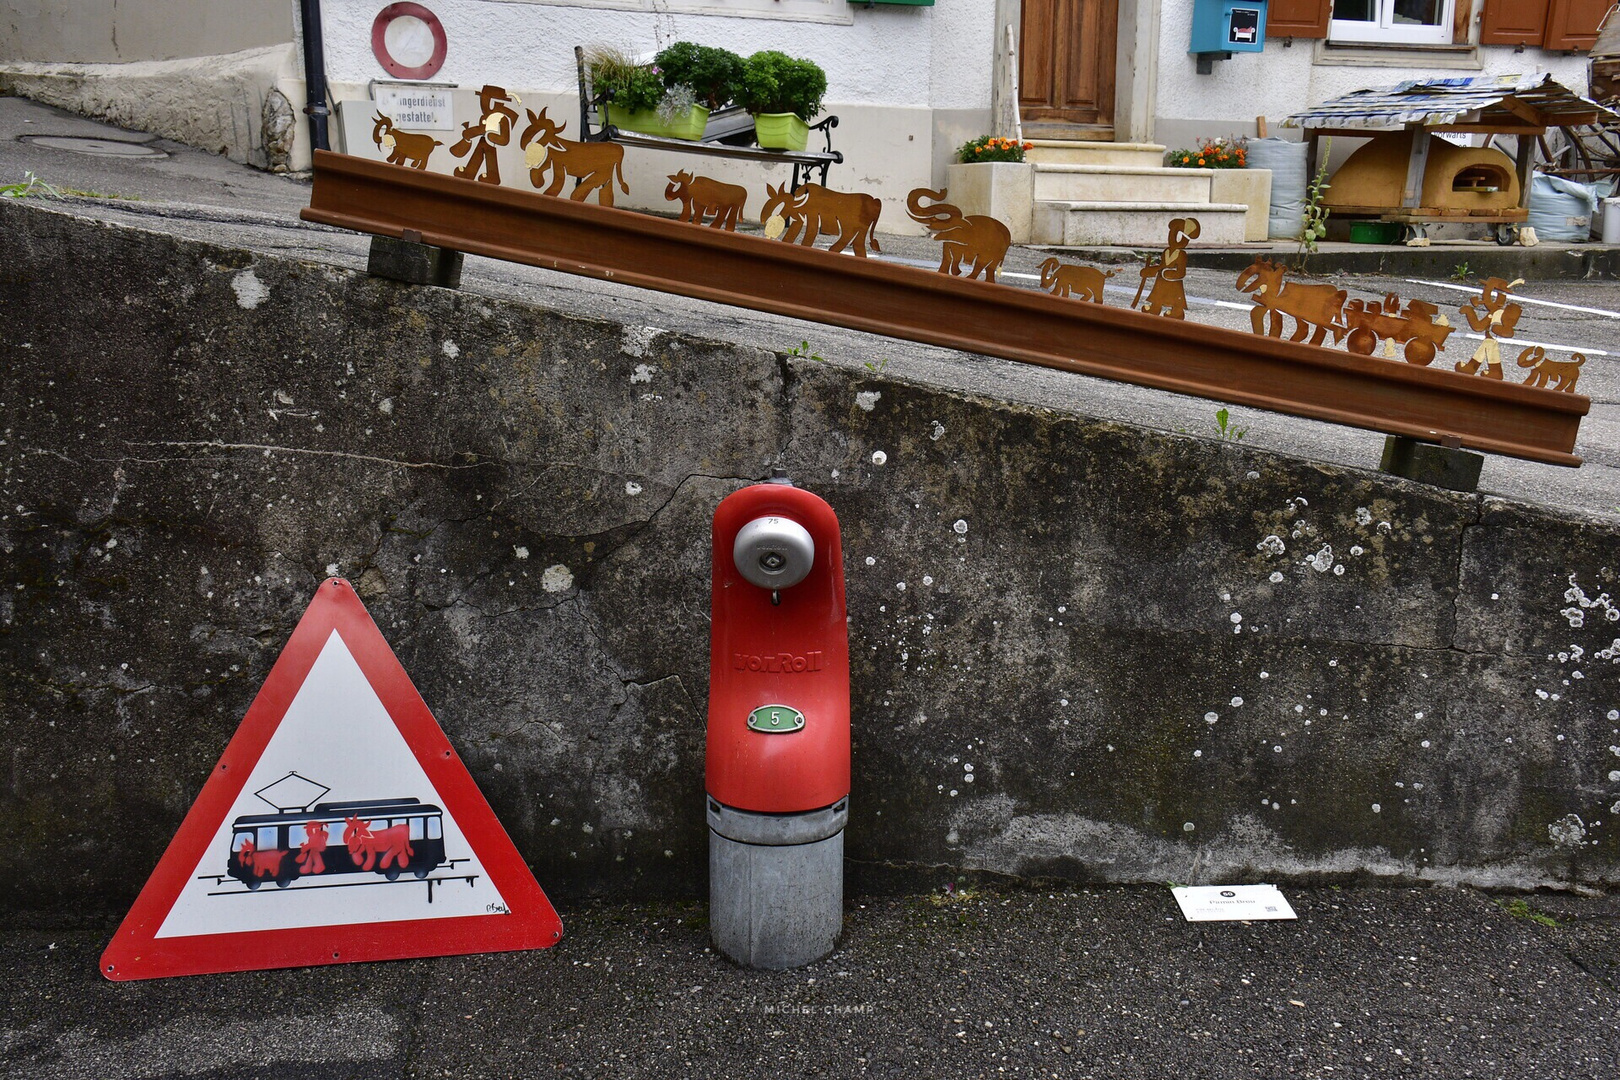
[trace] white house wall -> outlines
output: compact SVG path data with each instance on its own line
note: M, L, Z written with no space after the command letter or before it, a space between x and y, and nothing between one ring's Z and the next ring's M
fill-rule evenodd
M678 39L724 46L743 55L774 48L816 62L828 73L826 111L841 117L833 142L846 158L829 179L835 187L864 189L886 203L880 229L915 232L902 207L907 191L942 177L946 159L957 144L988 129L992 79L994 0L955 0L933 7L847 5L851 24L714 16L522 2L436 0L429 5L444 26L449 45L444 66L433 80L471 88L494 83L520 95L527 104L548 103L553 115L570 120L570 135L577 126L575 45L608 45L645 56ZM365 98L370 80L390 78L371 53L371 26L380 6L373 0L325 0L323 6L328 77L338 98ZM767 182L784 183L792 170L637 150L627 153L625 167L632 195L619 198L622 205L663 209L664 176L680 167L749 186L755 206Z
M1391 85L1408 79L1550 72L1560 83L1580 93L1586 92L1588 59L1586 54L1568 54L1532 49L1517 53L1510 47L1481 46L1456 66L1395 66L1318 62L1321 46L1313 40L1295 38L1290 46L1280 39L1268 39L1262 54L1238 53L1228 60L1215 62L1213 74L1198 75L1195 58L1187 52L1191 31L1193 0L1163 0L1158 60L1157 106L1154 128L1154 140L1171 147L1192 146L1197 138L1255 134L1255 117L1267 116L1274 135L1289 135L1276 127L1285 116L1321 102L1369 86ZM1457 53L1435 58L1458 63Z
M545 3L437 0L429 5L444 26L449 43L445 64L435 81L500 85L521 91L570 91L575 84L574 45L613 44L627 52L649 54L678 39L723 46L743 55L769 48L816 61L828 74L830 111L841 105L953 108L988 107L991 87L993 3L983 0L928 7L850 5L851 25L565 6ZM375 0L324 0L328 77L335 82L360 83L387 76L371 53L371 25L380 7Z
M575 45L607 44L645 56L678 39L722 45L743 55L770 47L817 61L828 73L827 111L842 118L833 143L846 157L829 178L834 186L870 191L886 202L880 230L914 231L903 211L904 194L919 184L938 185L956 145L990 129L996 46L997 0L941 0L933 7L850 4L833 15L847 23L641 10L637 0L607 0L622 6L574 6L529 0L429 0L450 40L445 64L433 81L459 84L465 93L489 82L519 94L530 108L543 103L577 129ZM1124 0L1120 47L1130 50L1135 86L1123 87L1117 113L1129 129L1121 136L1187 147L1198 138L1255 133L1255 116L1268 116L1275 134L1286 115L1343 93L1411 78L1548 71L1571 89L1585 90L1587 56L1497 47L1424 55L1376 53L1344 54L1307 39L1270 40L1261 54L1238 54L1201 76L1188 49L1193 0ZM364 101L370 80L389 78L371 52L371 24L381 6L376 0L324 0L327 70L336 98ZM748 186L755 206L767 183L785 182L790 169L633 149L624 164L633 191L620 204L663 210L664 176L682 167ZM1003 2L1002 17L1016 21L1016 6Z

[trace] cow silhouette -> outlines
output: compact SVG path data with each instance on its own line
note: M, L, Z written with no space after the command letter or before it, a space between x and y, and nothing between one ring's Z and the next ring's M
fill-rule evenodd
M668 176L670 183L666 189L665 200L678 201L683 205L679 221L703 225L708 214L714 216L707 224L733 232L744 210L747 194L746 188L721 182L708 177L696 176L684 170Z
M767 200L760 216L762 223L778 212L787 223L782 238L785 242L812 246L821 235L838 237L828 250L834 253L849 250L857 257L866 257L868 243L873 251L882 251L875 237L875 226L882 209L881 201L870 195L857 192L841 192L808 182L793 189L767 184Z
M372 140L376 146L389 152L388 163L414 168L420 171L425 170L432 151L444 144L425 134L404 132L395 127L390 119L378 112L374 117L375 121Z
M1289 341L1303 341L1314 326L1308 343L1321 346L1330 329L1336 345L1347 329L1340 320L1347 297L1346 291L1330 285L1303 284L1284 280L1286 267L1260 257L1240 274L1236 286L1239 291L1251 293L1254 306L1250 314L1253 331L1280 338L1286 315L1296 319L1296 328Z
M356 817L350 817L346 819L345 843L352 861L360 869L369 871L375 867L385 871L393 868L396 874L405 868L414 851L409 841L409 826L403 823L374 832L368 823Z
M616 179L622 192L629 194L622 172L624 146L609 142L580 142L561 138L560 134L568 125L552 123L543 107L538 114L526 109L529 122L520 139L530 171L531 183L546 195L559 195L567 178L573 177L577 183L569 198L574 201L585 201L595 191L602 206L614 206L613 183Z
M1088 302L1103 303L1105 280L1116 275L1118 270L1104 272L1092 267L1073 264L1062 264L1058 258L1053 257L1045 260L1041 265L1040 285L1057 297L1071 297Z

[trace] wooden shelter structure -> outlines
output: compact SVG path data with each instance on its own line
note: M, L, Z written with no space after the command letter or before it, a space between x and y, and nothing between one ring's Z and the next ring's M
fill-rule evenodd
M1337 216L1370 218L1403 224L1411 235L1421 235L1427 224L1453 220L1496 225L1498 240L1511 243L1514 229L1528 218L1528 193L1538 142L1550 127L1570 127L1620 121L1620 114L1574 93L1545 73L1410 81L1352 92L1286 118L1283 125L1304 129L1314 174L1321 137L1336 135L1374 139L1345 165L1357 165L1345 185L1368 201L1350 201L1342 196L1329 203ZM1487 146L1434 152L1436 135L1452 133L1515 137L1517 146L1511 176L1499 164L1509 159ZM1503 189L1515 195L1510 206Z

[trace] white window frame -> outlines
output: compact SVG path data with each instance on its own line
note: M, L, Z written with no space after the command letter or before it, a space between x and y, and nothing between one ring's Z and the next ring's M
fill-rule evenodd
M1334 19L1330 21L1329 41L1361 44L1423 45L1452 45L1456 0L1444 0L1439 26L1419 26L1394 22L1394 0L1376 0L1379 17L1378 22Z

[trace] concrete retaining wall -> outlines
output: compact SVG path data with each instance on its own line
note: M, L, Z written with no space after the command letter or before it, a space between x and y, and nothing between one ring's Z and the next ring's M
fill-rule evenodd
M1615 881L1620 830L1620 544L1612 526L1251 449L966 396L792 357L107 226L9 202L0 205L0 419L4 442L0 496L0 908L117 908L129 902L181 819L319 581L336 572L353 581L543 884L556 894L695 894L703 887L702 748L706 688L708 519L720 497L779 463L830 501L843 519L855 663L855 781L849 842L855 885L957 867L1122 882L1373 876L1527 886Z

